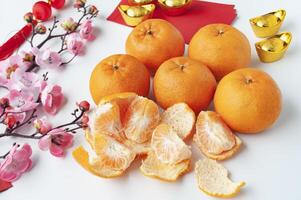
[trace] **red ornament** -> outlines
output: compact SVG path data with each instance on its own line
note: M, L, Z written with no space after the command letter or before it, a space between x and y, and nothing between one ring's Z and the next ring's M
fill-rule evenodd
M64 7L65 3L65 0L50 0L48 1L51 6L56 9L60 9Z
M50 4L43 1L39 1L37 2L33 5L32 12L36 19L39 20L44 21L48 20L51 16L52 12Z

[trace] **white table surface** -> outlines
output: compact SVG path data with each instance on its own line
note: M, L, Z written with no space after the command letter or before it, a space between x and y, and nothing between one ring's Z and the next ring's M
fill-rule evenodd
M276 124L270 129L261 134L253 135L240 135L245 145L234 158L221 162L231 171L231 176L234 181L244 180L247 184L235 199L254 200L274 200L278 199L301 200L301 94L301 69L300 38L301 30L299 1L295 0L280 1L260 0L242 1L236 0L216 0L216 2L235 4L238 14L234 26L244 32L248 37L252 46L252 66L259 68L269 73L277 82L282 91L283 99L283 109L280 117ZM167 183L145 177L138 171L139 163L134 164L125 176L115 179L102 179L92 175L76 164L69 151L66 157L62 159L53 157L47 152L43 152L38 149L36 141L27 140L32 146L34 151L33 155L34 165L33 169L24 175L15 183L13 188L0 194L0 200L19 200L90 199L115 200L119 199L128 200L138 199L151 200L158 199L167 200L188 199L192 200L203 199L215 199L207 196L198 190L193 171L186 175L175 183ZM85 56L77 58L61 74L57 71L50 71L49 81L61 84L68 99L67 103L55 118L50 119L56 123L63 123L73 107L74 102L83 99L91 100L88 87L89 76L94 66L103 58L112 54L125 52L124 47L125 40L131 29L105 20L117 4L119 0L89 0L100 9L101 16L94 22L98 29L97 38L93 43L89 44ZM288 13L281 30L293 32L293 41L285 57L281 61L270 64L259 63L253 44L260 39L255 37L248 22L249 18L284 7ZM34 0L1 0L0 13L0 45L25 23L22 20L23 14L30 10ZM12 138L0 139L0 153L5 152L13 142ZM58 14L62 17L74 16L75 10L70 7ZM73 148L85 142L81 131L76 138ZM195 159L201 158L200 153L195 153ZM21 144L24 140L17 139Z

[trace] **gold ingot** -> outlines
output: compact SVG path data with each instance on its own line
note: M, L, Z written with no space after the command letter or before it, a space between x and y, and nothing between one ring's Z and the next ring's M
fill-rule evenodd
M289 32L285 32L278 34L266 39L256 43L255 46L258 55L261 61L266 63L273 62L279 60L283 57L289 46L291 42L292 38L292 34Z
M249 20L252 28L254 32L257 37L269 37L277 33L279 30L284 20L286 15L286 11L284 10L279 10L277 11L271 12L264 15L253 18Z
M142 22L143 21L152 17L152 15L155 9L155 4L149 4L147 5L138 6L120 5L118 8L126 24L130 26L136 26Z
M142 5L149 4L153 2L153 0L128 0L128 3L131 5Z
M192 1L193 0L158 0L158 2L160 6L166 14L176 16L174 15L179 15L184 13L185 12L191 7Z

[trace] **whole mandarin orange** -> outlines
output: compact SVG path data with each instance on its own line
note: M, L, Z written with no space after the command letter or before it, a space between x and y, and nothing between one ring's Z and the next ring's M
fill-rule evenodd
M154 77L153 88L154 94L159 105L165 109L175 104L180 102L184 102L189 105L189 107L197 113L207 108L211 101L213 97L216 86L216 81L212 73L206 66L199 62L194 60L187 57L177 57L168 60L163 63L159 68L156 73Z
M134 56L144 63L151 71L155 71L162 63L170 58L178 56L182 56L184 53L185 44L184 39L181 33L170 23L164 20L160 19L149 19L136 26L130 34L127 39L126 44L126 52L131 55Z
M143 96L147 96L149 92L150 82L150 75L147 69L144 64L134 57L129 55L123 54L115 54L117 55L112 55L104 59L96 65L91 75L90 80L90 92L95 103L98 104L99 100L104 97L115 93L126 92L133 92L139 95Z
M260 70L251 68L244 68L232 72L224 77L218 84L214 98L214 105L216 110L222 117L227 124L234 130L243 133L255 133L260 132L270 127L276 120L278 118L281 111L282 104L281 97L281 93L275 81L266 73Z
M251 59L251 50L249 42L246 36L241 32L237 29L229 25L223 24L210 24L200 29L193 37L190 42L188 50L189 57L197 60L203 63L208 66L215 76L216 79L219 80L224 76L229 73L237 69L247 67L249 66Z

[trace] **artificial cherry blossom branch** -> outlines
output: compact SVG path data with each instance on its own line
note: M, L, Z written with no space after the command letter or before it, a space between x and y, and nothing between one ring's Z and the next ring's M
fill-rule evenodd
M8 151L8 152L1 156L0 155L0 159L5 159L7 155L8 155L10 151Z
M86 107L81 106L81 108L76 108L73 113L70 114L76 118L70 122L60 125L50 129L43 133L38 130L30 135L21 134L14 131L20 128L26 124L31 123L32 119L36 118L38 116L36 115L35 114L36 110L33 111L31 115L27 120L20 124L16 124L13 128L9 129L8 127L5 132L5 133L0 134L0 138L4 137L8 137L8 136L25 138L32 139L40 139L45 136L50 132L56 129L57 129L65 128L64 132L76 133L75 131L79 129L86 128L87 126L88 120L86 115L85 114L88 110L86 109L90 109L87 106L88 104L84 101L83 101L86 106ZM71 129L69 127L70 127L76 125L76 127ZM79 112L80 110L80 114L78 115L75 113ZM68 127L69 128L66 128L64 127Z
M37 48L41 48L45 43L54 38L62 37L66 37L68 35L73 33L77 31L78 28L81 24L82 20L86 17L88 18L86 19L92 19L92 18L97 16L99 10L95 9L95 6L89 6L91 5L83 7L82 8L78 8L78 11L80 11L83 13L82 15L77 22L74 28L70 30L67 30L64 34L60 34L52 35L53 30L56 28L56 24L59 22L54 16L54 22L52 27L49 32L48 36L38 45L37 44ZM92 8L93 9L88 9L88 8ZM83 9L83 11L79 10L82 9Z
M93 6L89 5L88 6L78 7L78 11L83 13L81 17L79 18L77 22L74 22L73 19L69 21L67 19L66 21L62 23L62 27L64 28L65 32L61 34L53 34L53 32L58 26L59 21L54 15L53 23L51 27L52 28L48 28L48 33L46 37L41 43L36 46L37 49L40 49L49 41L56 38L60 38L61 40L61 45L60 50L57 51L58 55L69 49L66 46L66 38L70 35L77 32L79 27L82 25L83 18L84 19L88 20L94 18L98 15L98 11L96 7L92 5ZM33 32L32 36L29 42L30 42L31 47L34 47L33 41L35 36L39 34L44 34L46 33L46 29L43 24L38 24L34 31ZM33 61L31 65L31 66L25 71L30 72L34 70L39 67L39 63L36 62L35 55L32 59ZM60 66L68 64L79 54L81 53L80 50L73 49L74 56L69 60L61 63L60 62Z
M48 82L48 72L41 77L36 73L39 68L55 69L63 65L69 64L76 56L83 55L83 51L86 43L94 39L92 22L91 19L97 16L99 10L94 6L86 6L86 0L75 0L74 6L83 15L75 22L71 17L60 24L64 31L62 34L54 34L54 30L58 27L59 20L54 17L52 26L47 29L41 22L37 23L34 18L32 13L28 13L23 17L28 23L32 23L34 29L31 37L28 41L32 49L28 52L21 51L0 63L0 89L3 88L7 90L6 94L0 98L0 124L5 126L4 132L0 134L0 139L4 137L15 137L38 140L38 145L41 150L49 150L51 154L57 157L64 156L65 150L71 146L73 139L73 135L77 130L87 128L89 119L86 113L89 111L89 103L85 101L80 102L72 114L74 118L72 121L53 127L48 121L46 117L38 117L36 111L39 106L43 108L43 111L51 115L55 115L63 105L64 97L61 86ZM16 180L25 172L31 168L31 160L32 150L29 144L25 144L21 146L14 143L10 151L0 157L0 159L4 159L0 163L0 179L10 182ZM57 51L51 51L50 47L44 48L47 42L55 38L60 39L60 49ZM32 133L26 133L22 131L28 124L33 124L35 129ZM36 37L43 34L47 34L43 41L36 46L34 43ZM64 61L62 56L69 52L72 56L68 60Z

